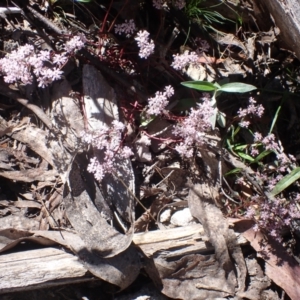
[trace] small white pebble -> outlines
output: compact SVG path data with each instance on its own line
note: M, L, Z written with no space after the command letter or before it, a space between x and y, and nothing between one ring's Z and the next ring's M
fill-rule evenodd
M180 210L174 213L171 218L171 224L175 225L176 226L184 226L192 224L194 224L193 220L194 220L193 216L192 216L189 208L185 208L182 210Z
M163 211L160 215L160 221L161 223L168 222L170 221L171 215L171 209L167 209Z

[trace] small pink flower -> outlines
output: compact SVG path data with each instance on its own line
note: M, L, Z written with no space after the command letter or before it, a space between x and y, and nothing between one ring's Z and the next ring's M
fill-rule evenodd
M254 135L254 141L257 142L261 142L262 141L262 137L261 133L257 132L255 132Z
M52 60L53 63L58 65L60 67L66 63L67 61L67 56L66 58L65 54L55 54Z
M127 36L129 36L134 33L137 29L133 19L128 20L130 21L126 20L125 19L125 23L115 25L115 33L121 35L123 33Z
M112 122L113 127L115 131L123 131L125 128L125 126L122 122L115 120Z
M197 64L199 59L197 54L194 52L189 53L189 52L187 49L183 54L179 55L180 54L173 55L173 61L171 65L174 69L178 70L182 70L183 69L190 64Z
M249 100L249 104L247 108L246 109L242 109L240 108L237 113L240 118L243 118L248 115L254 115L260 118L263 115L264 111L264 107L260 104L261 105L256 105L256 101L254 98L250 97Z
M247 212L246 210L245 218L252 219L255 217L256 212L254 208L252 207L248 207Z
M150 39L149 38L150 33L145 30L140 30L135 38L140 49L139 52L139 56L142 58L148 58L153 52L154 54L154 47L155 49L154 41Z
M239 121L239 126L244 128L248 128L250 124L250 122L248 121L241 121L240 123Z
M211 129L211 125L210 118L215 112L214 108L211 106L210 101L206 101L201 104L198 104L198 107L196 109L192 108L190 113L182 123L175 126L173 133L176 135L182 137L183 141L180 145L175 148L181 155L187 157L191 157L192 153L192 146L199 146L203 145L204 141L203 137L205 132L209 131Z
M250 152L253 157L257 156L259 153L258 149L257 149L253 147L252 146Z
M263 138L262 142L264 145L266 150L271 150L275 151L279 150L279 146L277 142L275 142L275 135L273 134L268 134L267 136Z
M165 109L169 102L168 99L170 97L174 94L174 90L172 86L166 86L164 92L156 92L155 96L148 99L148 108L147 113L150 115L159 115L163 113L165 113Z
M121 152L121 156L125 158L128 158L134 154L131 149L127 146L123 147L123 148Z
M65 48L67 52L71 52L76 49L79 50L83 48L86 41L87 41L85 36L82 34L78 34L80 35L75 36L65 44Z

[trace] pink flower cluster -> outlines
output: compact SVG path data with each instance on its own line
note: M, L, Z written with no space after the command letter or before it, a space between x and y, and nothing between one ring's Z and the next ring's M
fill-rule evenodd
M112 122L112 127L103 126L103 128L95 133L84 133L82 138L86 143L90 144L97 149L103 151L103 158L100 162L96 156L91 159L87 169L89 172L94 173L95 179L100 182L104 177L106 173L110 173L115 171L115 162L117 157L122 158L128 158L133 154L130 148L126 146L122 147L121 145L122 141L122 132L125 128L124 124L116 120Z
M83 48L87 40L84 34L78 34L68 41L65 45L65 50L69 53L75 50L79 50Z
M172 86L166 86L164 92L156 92L155 97L149 98L148 101L148 107L147 114L152 115L158 115L162 114L166 112L165 109L168 104L168 98L169 98L174 94L174 90Z
M174 69L178 70L182 70L183 69L190 64L197 64L199 59L197 54L194 52L189 52L187 49L183 54L179 54L173 55L173 61L171 65Z
M277 240L281 242L282 236L282 231L284 227L291 226L293 219L300 219L300 212L296 204L299 199L299 194L297 197L291 196L292 199L280 198L278 196L274 197L270 195L268 191L272 191L276 185L295 165L296 160L294 156L283 153L279 145L276 141L275 135L271 133L264 137L258 132L254 132L254 139L253 150L257 151L256 156L259 152L255 147L262 145L266 150L271 150L276 154L277 160L274 164L278 167L275 169L270 169L266 168L260 172L259 169L256 173L256 177L260 179L262 187L266 190L265 195L261 196L258 195L251 197L251 201L252 205L248 208L245 217L255 220L256 223L254 227L255 230L264 230ZM242 177L237 181L245 181ZM250 153L254 156L252 152Z
M254 143L252 144L250 148L251 152L250 152L253 157L257 156L259 154L259 150L256 148L259 147L261 145L263 145L265 149L266 150L270 150L275 152L277 156L279 160L281 160L278 156L279 155L280 156L280 147L276 141L275 139L275 135L271 133L270 132L267 136L263 137L261 133L257 132L256 131L253 135L254 139Z
M280 150L280 148L278 144L275 140L275 135L271 133L270 132L267 136L262 139L262 143L267 151L268 150L276 151Z
M264 107L260 104L261 105L256 105L257 100L256 102L253 97L250 97L249 100L249 104L247 108L246 109L242 109L240 108L238 112L238 116L240 117L244 117L248 115L255 115L259 117L263 117L262 116L264 112Z
M289 167L290 169L296 161L296 158L292 155L287 155L284 153L279 153L275 156L277 156L278 162L278 167L279 165L278 171L283 173L284 172L288 171Z
M128 20L130 21L126 20L125 19L125 23L120 24L116 24L115 27L115 33L121 35L123 33L128 37L134 33L137 29L133 19Z
M58 68L68 60L66 56L57 54L52 61L53 68L46 67L44 63L45 61L51 62L50 53L47 51L41 51L35 54L33 45L26 45L22 46L8 54L4 58L0 59L0 71L5 74L4 81L8 83L20 82L26 85L32 83L33 79L33 73L36 77L40 87L44 87L52 82L61 78L63 72Z
M45 87L54 81L61 79L63 72L59 69L67 62L68 58L67 53L57 54L51 57L49 51L43 50L36 53L34 48L32 45L26 44L13 51L0 60L0 72L4 74L4 81L7 83L21 82L23 84L31 84L33 80L33 73L36 77L39 87ZM66 43L65 48L68 53L76 49L81 49L84 45L84 35L76 36ZM45 62L52 64L53 65L49 67Z
M274 199L266 199L263 197L257 196L252 197L252 202L259 204L255 206L259 207L257 210L252 206L248 208L245 217L251 219L255 219L256 223L254 227L255 230L262 229L264 230L277 240L280 241L282 240L282 231L284 227L291 226L293 219L300 219L300 213L297 207L293 201L289 200L276 198Z
M186 119L180 124L175 126L174 131L173 131L175 135L179 136L184 140L179 144L175 148L179 154L187 158L192 157L193 153L193 146L199 146L203 145L204 141L203 137L205 133L211 129L211 123L210 118L214 113L214 109L211 105L210 101L206 100L202 104L198 104L198 108L196 109L192 108L190 113Z
M210 48L210 47L209 43L205 40L201 39L200 37L196 37L195 40L194 40L197 46L196 53L199 55L203 54L203 52L207 52Z
M140 48L139 52L139 56L142 58L148 58L153 52L154 54L154 47L155 49L154 41L150 39L149 38L150 33L145 30L140 30L135 38L135 39L137 42L139 48Z
M254 135L254 142L258 142L262 143L266 150L270 150L275 152L280 150L280 148L278 144L275 140L275 135L271 133L270 133L265 137L263 139L262 135L258 132L255 132Z

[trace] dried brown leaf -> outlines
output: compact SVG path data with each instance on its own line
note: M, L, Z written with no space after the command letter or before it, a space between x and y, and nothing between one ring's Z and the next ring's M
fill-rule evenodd
M41 181L48 182L48 185L53 185L53 183L50 183L56 180L56 176L58 175L56 170L47 170L49 171L42 169L29 169L31 170L13 171L4 171L0 172L0 176L4 177L8 179L19 181L28 182Z
M224 274L228 279L228 290L233 295L237 283L234 272L234 267L231 261L227 245L229 238L228 224L219 208L217 208L214 202L212 194L212 187L205 183L197 184L190 186L190 192L188 198L188 204L193 216L198 219L203 226L211 244L214 246L217 260L219 264L220 269L225 270Z
M235 225L236 229L243 234L243 235L251 244L253 248L257 251L258 255L265 260L265 272L267 276L271 279L286 292L291 299L296 300L300 299L300 268L298 263L295 259L288 255L282 245L270 239L267 241L261 232L255 232L253 228L252 229L253 224L251 221L243 220Z
M121 290L127 287L135 280L139 273L140 269L140 263L136 249L133 247L129 247L123 252L113 257L107 258L101 258L95 250L85 246L85 242L75 233L63 231L59 232L55 231L33 231L35 237L43 237L62 245L70 249L79 257L81 263L94 275L110 283L120 287Z
M11 227L12 228L1 229L0 232L0 252L3 252L8 250L14 247L19 243L25 240L30 240L46 246L50 246L54 244L54 242L44 238L38 237L34 237L32 231L31 233L29 228L29 230L16 229Z
M168 261L161 258L156 258L154 261L161 278L163 286L162 292L170 298L188 300L201 300L221 298L232 295L232 289L226 279L225 271L219 267L219 264L213 255L205 255L195 254L193 255L187 255L180 259L175 261Z
M96 208L87 192L88 187L82 178L80 172L78 165L74 162L70 175L69 181L71 190L71 192L66 185L64 195L64 200L66 207L67 216L70 222L78 234L85 243L87 249L98 253L99 257L111 257L116 255L128 248L131 243L133 234L133 230L126 235L122 235L111 226L107 222Z

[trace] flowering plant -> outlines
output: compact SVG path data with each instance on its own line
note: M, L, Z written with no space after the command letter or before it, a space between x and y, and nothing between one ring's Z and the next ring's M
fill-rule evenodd
M31 84L33 81L34 75L38 83L38 86L44 88L54 81L62 78L63 72L61 69L63 65L67 62L69 54L76 49L80 49L83 48L86 41L84 35L78 35L69 40L65 45L65 51L60 54L55 54L51 56L49 51L43 50L36 52L34 46L27 44L7 54L4 58L0 59L0 72L4 74L4 81L7 83L12 83L19 82L23 84Z
M110 128L105 125L101 129L96 132L83 133L83 141L97 149L103 152L103 159L99 162L99 156L96 155L91 159L87 169L89 172L94 173L95 179L100 182L104 177L106 173L110 173L115 171L115 164L116 158L128 158L133 154L130 148L126 146L122 147L122 132L125 128L125 125L121 122L114 120Z
M218 83L212 83L204 81L189 81L185 82L180 83L187 87L202 91L209 92L214 92L211 101L211 106L215 109L213 114L210 119L213 129L217 120L220 126L225 127L226 120L225 118L225 114L221 112L217 109L217 105L216 98L218 96L223 92L240 93L245 93L256 89L256 87L252 85L238 82L228 83L221 85Z

